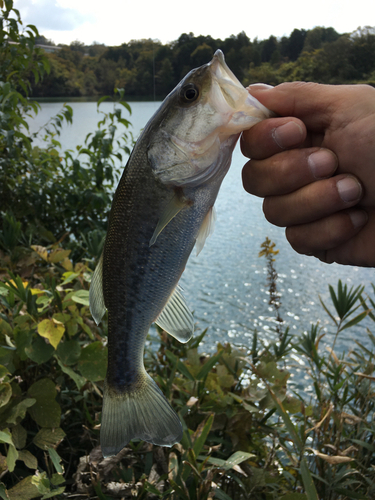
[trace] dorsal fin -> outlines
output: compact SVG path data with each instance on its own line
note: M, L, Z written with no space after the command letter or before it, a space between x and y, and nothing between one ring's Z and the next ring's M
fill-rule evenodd
M216 218L216 212L214 207L211 207L204 219L199 231L196 241L196 255L198 256L204 246L206 240L208 236L212 234L214 229Z
M90 286L89 295L89 301L90 311L97 325L100 323L106 311L104 300L103 289L103 252L99 260L93 275Z
M167 303L162 312L155 321L156 324L180 342L185 344L192 337L194 330L194 321L193 316L188 307L186 301L181 292L181 288L177 286L171 295Z

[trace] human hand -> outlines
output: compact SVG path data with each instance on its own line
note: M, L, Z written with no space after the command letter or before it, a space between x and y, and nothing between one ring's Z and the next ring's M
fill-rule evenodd
M274 88L258 85L249 87L248 91L264 105L279 116L262 121L242 134L241 145L243 154L251 159L243 168L243 187L250 193L264 198L263 210L268 221L278 226L286 227L286 237L293 248L300 253L315 256L324 262L366 266L375 266L375 89L365 85L333 86L299 82L281 84Z

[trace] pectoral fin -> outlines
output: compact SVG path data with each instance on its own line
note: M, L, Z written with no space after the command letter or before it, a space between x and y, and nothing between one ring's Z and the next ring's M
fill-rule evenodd
M103 272L103 254L102 254L93 275L90 286L89 295L89 301L90 311L97 325L100 323L106 311L104 300L103 289L103 280L102 276Z
M196 255L198 256L204 246L206 240L208 236L210 236L213 232L216 219L216 212L214 207L211 207L203 221L198 234L196 241Z
M155 322L159 326L168 333L182 343L186 343L192 337L194 330L194 321L192 313L191 313L181 292L178 285L170 297L164 309Z
M182 196L180 192L176 191L172 199L167 206L165 210L162 214L159 220L149 244L150 247L156 242L157 238L162 231L173 218L185 207L189 204L188 200Z

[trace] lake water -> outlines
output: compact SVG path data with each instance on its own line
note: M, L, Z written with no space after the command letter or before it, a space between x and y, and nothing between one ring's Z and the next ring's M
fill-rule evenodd
M190 306L194 310L198 329L208 328L205 347L208 351L219 341L250 345L253 330L255 326L263 339L273 339L274 315L268 304L266 263L264 258L258 258L261 243L268 237L275 242L279 252L275 263L278 274L278 290L281 294L281 316L291 328L291 332L298 336L310 328L310 324L319 320L326 331L325 342L329 345L333 339L333 326L319 302L319 296L330 305L328 284L336 285L339 278L349 286L364 284L370 294L370 284L374 279L374 270L325 264L312 257L301 256L293 251L286 240L283 229L272 226L265 219L262 212L262 200L249 195L242 189L241 170L246 161L237 145L233 158L232 165L224 181L216 203L217 219L215 230L198 257L192 254L182 278L184 292ZM96 110L96 103L89 102L70 103L74 111L73 125L65 126L60 139L63 148L74 149L76 145L82 144L87 133L95 130L99 117ZM135 138L161 103L151 102L131 102L132 114L129 118L133 125L133 131ZM41 112L30 123L31 130L36 131L53 115L61 109L61 103L46 103L41 104ZM345 330L337 341L337 351L347 351L354 347L352 330ZM106 102L101 105L102 112L113 110L113 104ZM366 340L365 326L357 327L357 334Z

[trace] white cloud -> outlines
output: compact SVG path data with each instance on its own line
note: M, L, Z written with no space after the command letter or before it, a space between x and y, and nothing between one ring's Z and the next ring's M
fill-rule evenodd
M55 0L15 0L15 7L20 10L21 18L25 24L34 24L42 35L44 31L68 31L76 29L88 21L95 22L96 18L92 14L87 18L77 10L72 8L68 8L61 5Z
M354 31L358 26L375 25L375 0L359 0L353 5L352 0L318 0L308 3L297 0L270 0L266 2L243 0L220 2L213 3L212 0L202 0L198 3L186 2L176 4L175 0L137 0L32 0L15 0L15 6L20 9L22 19L27 23L35 24L39 32L58 43L69 43L77 39L89 45L95 40L106 45L119 45L133 39L151 38L160 40L164 43L175 40L184 32L205 35L223 39L244 30L250 38L267 39L271 34L279 37L290 34L295 28L311 29L316 26L332 27L340 33Z

